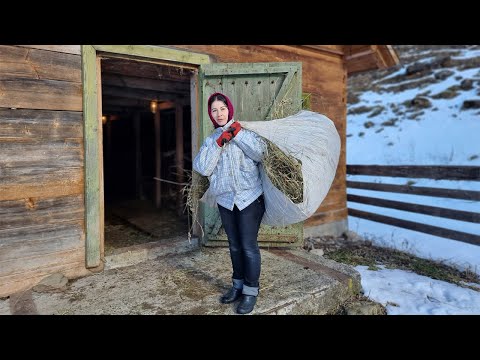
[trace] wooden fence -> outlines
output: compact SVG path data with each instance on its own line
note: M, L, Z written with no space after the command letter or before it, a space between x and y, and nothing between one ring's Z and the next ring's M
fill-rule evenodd
M480 181L480 167L468 166L393 166L371 165L347 165L347 174L354 175L362 175L411 178L425 178L439 180L457 180ZM411 212L475 223L480 223L480 213L396 201L357 195L347 194L347 201ZM473 234L396 218L377 214L348 207L348 215L395 226L468 243L480 246L480 235ZM480 191L461 190L404 185L400 185L353 181L347 181L347 188L354 189L361 189L377 191L447 198L480 201Z

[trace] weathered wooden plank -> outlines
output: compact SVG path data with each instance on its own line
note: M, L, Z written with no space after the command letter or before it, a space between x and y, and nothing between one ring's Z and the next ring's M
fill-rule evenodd
M85 215L86 238L85 243L86 251L85 255L87 268L96 267L100 265L100 257L101 225L100 219L101 213L101 189L102 181L100 168L102 153L100 146L99 134L101 134L101 120L98 105L99 99L97 77L101 61L97 59L95 50L92 46L86 45L82 45L82 55L83 97L83 111L85 122L84 140L85 152Z
M81 55L81 45L18 45L16 46L27 48L32 48L46 50L56 52L58 52Z
M55 222L21 227L15 228L0 229L0 248L7 245L16 245L20 246L25 243L45 240L52 241L59 239L74 238L83 241L84 237L84 229L83 231L84 221L80 220L70 220L72 221Z
M20 79L13 80L9 79L5 80L0 80L0 107L34 109L67 110L78 111L82 111L82 87L81 83L77 83L52 80L42 80Z
M63 173L69 173L71 168L79 168L83 167L82 146L79 142L70 142L56 141L47 143L18 143L12 142L4 143L0 143L0 185L27 183L34 181L41 182L44 175L47 176L53 172L63 171Z
M375 55L370 51L362 56L352 58L346 62L346 68L349 74L375 69L377 69L377 63Z
M404 220L382 215L372 213L360 210L349 208L348 211L348 215L373 221L408 229L429 234L432 235L472 244L476 245L480 245L480 235L473 234L457 231L435 226Z
M60 252L69 251L79 251L83 252L85 248L84 245L83 236L78 236L74 237L40 239L33 241L25 241L21 243L8 244L0 246L0 263L4 265L12 262L16 260L21 261L26 258L38 257Z
M352 181L347 181L347 187L352 188L379 191L408 194L417 195L438 197L447 198L471 200L476 201L480 201L480 191L461 190L453 189L423 187L404 185L387 184Z
M81 57L78 55L48 51L31 49L26 60L34 68L40 79L60 80L81 83Z
M46 139L54 139L83 138L83 119L82 112L40 110L0 108L0 117L1 121L0 132L0 141L36 141Z
M38 182L35 178L31 178L27 181L24 179L19 183L0 185L0 201L40 197L47 197L64 196L80 194L84 193L83 169L72 169L54 171L44 176Z
M465 180L480 181L480 167L476 166L435 166L409 165L401 166L365 165L347 165L347 174L356 175L385 176L394 177L417 178L425 178L439 180Z
M38 77L35 71L30 64L25 63L21 63L7 62L2 61L0 56L0 79L8 79L27 78L31 78L36 79Z
M217 63L204 65L205 69L205 76L228 76L250 74L248 75L259 74L263 75L268 74L288 73L298 71L298 63L292 62L279 63L239 63L234 65L226 63Z
M440 217L476 223L480 223L480 214L472 212L450 209L432 206L408 203L378 198L347 194L347 201L395 209L405 211L424 214L432 216Z
M105 230L104 222L105 218L104 187L104 172L103 137L103 127L100 122L102 121L101 113L98 109L98 123L97 145L99 150L98 159L98 165L99 173L98 182L99 186L98 197L99 202L98 221L99 237L97 241L98 247L98 252L101 259L104 258L104 238ZM97 107L102 110L102 101L101 90L102 86L101 71L101 59L97 56L96 62L97 96ZM99 261L98 266L102 267L103 263Z
M26 184L39 183L46 185L48 181L55 181L55 177L63 176L63 183L72 182L78 178L77 172L81 172L82 168L80 167L76 167L64 168L60 163L47 166L41 164L41 162L37 163L27 163L22 166L15 167L6 167L2 170L0 180L0 185ZM77 160L72 160L72 164Z
M34 225L47 224L66 221L79 220L84 220L84 212L83 207L84 203L83 194L77 194L77 195L49 198L33 197L16 200L4 201L0 201L0 230L13 228L26 227Z
M26 58L29 50L24 48L19 47L10 45L0 45L0 61L10 63L18 63L24 61Z
M300 45L296 46L290 45L287 47L299 48L308 50L309 49L313 49L319 52L330 54L333 54L343 56L344 54L344 46L342 45ZM307 53L305 55L309 56L311 54ZM285 46L287 45L282 45Z
M14 78L52 80L61 80L81 83L81 57L77 55L41 50L23 48L15 46L0 46L0 79L10 79Z
M210 57L205 54L201 54L192 52L152 45L94 45L94 48L98 51L117 54L122 54L132 56L137 56L143 58L157 59L165 61L169 61L198 65L205 64L210 62Z
M27 257L19 259L0 260L0 279L5 278L5 281L9 281L12 276L32 271L32 270L37 271L39 270L48 271L50 267L62 265L66 266L79 263L84 259L83 247L77 247L77 248L31 257Z

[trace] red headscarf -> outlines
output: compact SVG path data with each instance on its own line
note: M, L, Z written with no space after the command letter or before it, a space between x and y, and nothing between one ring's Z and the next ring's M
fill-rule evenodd
M227 105L229 111L228 120L229 121L233 118L234 110L234 108L229 98L225 95L221 93L217 92L210 96L207 102L208 106L208 114L213 124L214 128L217 128L221 126L215 121L211 113L211 105L210 100L217 95L221 95L225 97Z

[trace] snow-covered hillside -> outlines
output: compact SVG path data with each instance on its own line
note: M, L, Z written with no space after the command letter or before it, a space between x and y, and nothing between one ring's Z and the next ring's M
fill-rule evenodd
M388 72L352 77L349 81L349 97L347 121L347 164L374 164L397 165L401 164L467 165L480 166L480 46L449 49L435 46L425 49L414 47L395 47L400 54L401 66Z
M424 45L420 46L394 46L401 60L401 65L389 70L369 72L350 77L347 122L347 164L410 165L459 165L480 166L480 46L433 46ZM349 217L349 228L379 245L395 247L413 253L418 256L447 262L463 269L468 268L480 274L480 246L473 245L357 218ZM480 224L464 222L349 202L349 207L394 217L480 235ZM480 202L428 197L353 189L349 189L347 193L475 212L480 212ZM437 181L426 179L416 179L360 176L347 176L348 180L376 182L480 191L480 181Z

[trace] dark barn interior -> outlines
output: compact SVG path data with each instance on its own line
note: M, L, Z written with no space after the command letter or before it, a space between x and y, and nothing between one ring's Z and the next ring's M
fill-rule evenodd
M104 182L105 216L105 254L108 255L111 250L147 242L170 239L188 234L188 221L182 189L187 181L192 167L191 133L190 82L192 71L188 69L145 62L113 58L103 58L101 62Z

